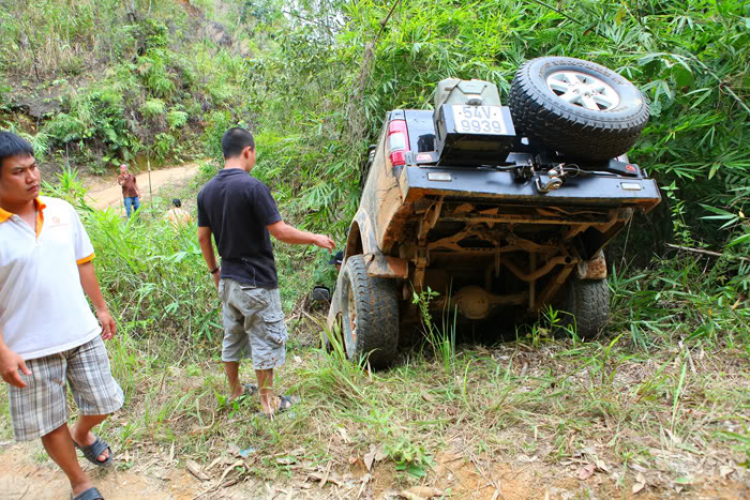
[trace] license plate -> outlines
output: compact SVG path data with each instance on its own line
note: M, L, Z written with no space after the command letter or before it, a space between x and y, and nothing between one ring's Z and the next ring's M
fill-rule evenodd
M452 105L453 111L455 127L456 132L468 134L497 135L507 135L507 128L503 120L501 112L502 107L492 106L480 106Z

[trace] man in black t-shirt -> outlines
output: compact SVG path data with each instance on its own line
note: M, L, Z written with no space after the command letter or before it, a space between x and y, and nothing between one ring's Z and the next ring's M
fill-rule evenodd
M277 276L270 236L289 244L313 244L331 251L336 245L328 236L296 230L283 221L268 187L248 174L255 164L255 146L253 136L243 128L232 128L225 133L222 140L225 167L198 193L198 237L203 255L222 299L225 334L222 349L222 359L229 383L232 398L257 391L257 387L250 384L242 385L239 380L239 365L242 358L251 357L258 381L262 410L269 415L289 408L295 401L289 396L275 396L273 389L273 370L285 362L285 345L287 336L278 288ZM213 235L221 260L221 268L217 263L211 239Z

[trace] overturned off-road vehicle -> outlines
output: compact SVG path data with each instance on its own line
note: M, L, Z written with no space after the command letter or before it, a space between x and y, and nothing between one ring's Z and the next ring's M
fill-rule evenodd
M447 79L438 83L434 110L395 110L388 112L376 146L372 146L362 173L363 187L360 205L348 233L345 255L328 316L329 335L340 335L350 360L368 355L373 366L388 365L397 356L400 334L408 324L419 324L419 310L412 302L413 293L429 289L441 294L429 304L439 310L456 310L464 319L506 324L536 315L550 304L562 311L561 324L575 324L579 336L586 338L598 333L609 317L609 293L603 248L623 227L637 210L649 212L661 201L659 189L642 168L628 161L627 155L649 118L648 106L639 90L624 78L602 66L573 58L547 57L527 61L518 71L511 85L509 106L502 106L496 85L484 81Z

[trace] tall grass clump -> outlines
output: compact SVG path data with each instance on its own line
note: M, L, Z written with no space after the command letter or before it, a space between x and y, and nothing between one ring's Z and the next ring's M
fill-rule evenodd
M139 211L129 219L123 220L118 209L94 210L88 205L86 191L75 170L65 170L59 175L57 185L45 184L45 192L67 200L77 207L94 246L96 255L95 264L100 284L110 307L122 331L134 340L159 347L160 354L165 360L196 356L213 350L221 335L220 317L218 313L220 305L213 282L206 276L205 267L197 241L195 224L175 227L162 217L168 206L165 200L157 199L155 203L144 203Z
M458 322L458 308L448 300L447 304L443 311L442 325L436 324L431 309L431 303L441 294L428 288L419 292L413 291L412 301L419 309L424 339L431 348L436 359L441 361L445 374L448 378L453 374L456 357L456 338Z
M612 303L613 321L610 330L628 332L633 346L647 351L675 341L683 341L713 349L727 348L741 350L750 355L750 333L745 326L750 322L750 310L743 303L743 296L736 286L726 278L726 267L711 262L707 259L684 258L657 265L653 268L628 273L622 269L616 269L610 278L610 284L613 291Z

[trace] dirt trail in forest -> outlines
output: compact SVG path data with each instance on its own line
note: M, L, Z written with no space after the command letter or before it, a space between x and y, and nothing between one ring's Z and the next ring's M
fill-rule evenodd
M117 183L117 179L114 177L106 180L99 180L87 186L89 190L86 196L92 200L91 204L95 208L103 210L109 207L115 207L122 206L122 189ZM190 163L179 166L159 169L151 171L151 192L156 193L162 186L193 178L198 173L199 167L198 163ZM136 175L137 183L141 193L141 202L149 198L149 172L142 172Z
M70 498L70 487L65 477L53 463L42 455L43 451L39 442L8 445L0 453L0 497L10 499L56 500ZM118 466L98 470L86 463L85 467L97 487L107 500L150 498L168 500L189 500L202 493L199 482L184 470L174 469L160 477L143 472L148 467L136 466L128 470L118 470ZM81 464L86 462L81 458Z
M300 482L293 484L289 481L276 482L248 479L240 481L204 477L205 481L200 481L186 470L176 457L159 454L133 456L116 452L115 462L112 466L101 468L88 464L79 454L79 461L97 488L107 500L126 500L143 499L166 500L212 500L299 499L317 500L347 497L332 493L329 489L312 488L310 484ZM70 500L70 486L62 471L45 455L40 440L24 443L0 442L0 498L18 500Z
M303 473L275 481L252 476L241 479L216 475L227 465L219 467L218 472L199 480L187 471L176 456L166 453L147 454L135 452L138 456L117 452L114 466L100 469L78 458L96 486L107 500L151 499L164 500L259 500L355 498L370 499L423 498L386 468L380 467L369 474L354 474L339 467L329 468L331 482L321 487L318 473L311 484ZM671 488L648 488L635 494L605 474L598 474L587 481L581 480L575 472L561 475L542 464L527 464L520 468L501 463L491 464L485 469L480 468L465 456L445 454L438 458L431 480L433 494L444 498L494 500L501 498L509 500L567 500L575 498L619 498L633 500L655 500L663 498L730 500L750 498L750 490L742 472L736 471L733 478L704 477L680 493ZM18 444L0 443L0 498L19 500L61 500L70 498L70 487L63 473L47 458L39 441Z

